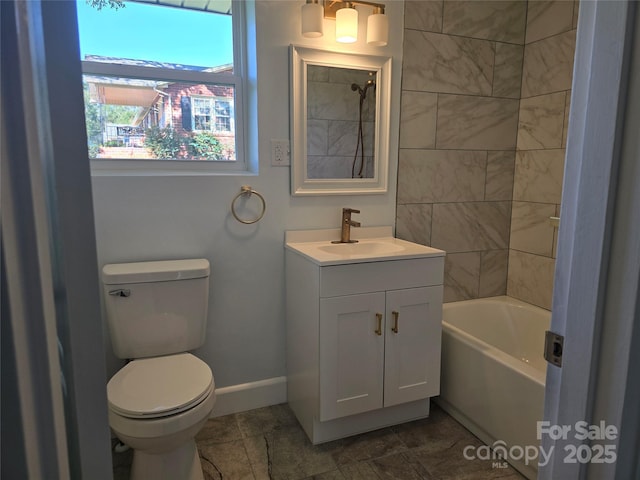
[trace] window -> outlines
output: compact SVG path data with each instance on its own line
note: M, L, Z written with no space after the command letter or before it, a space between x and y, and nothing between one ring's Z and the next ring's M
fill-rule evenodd
M215 100L215 131L222 132L228 132L232 131L231 110L231 103L227 101Z
M232 109L233 101L231 95L229 99L194 97L192 110L193 116L194 131L207 131L219 133L233 133Z
M242 29L243 15L243 2L220 0L216 2L182 2L183 5L201 5L208 10L170 6L170 0L109 2L77 0L89 156L97 168L127 162L124 169L134 165L144 168L161 163L167 164L205 162L223 170L244 170L242 109L244 80ZM206 31L209 38L205 42L193 31ZM141 162L140 160L159 160L163 162Z

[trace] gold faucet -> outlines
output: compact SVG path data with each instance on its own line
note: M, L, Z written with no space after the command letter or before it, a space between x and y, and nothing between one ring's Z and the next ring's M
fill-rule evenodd
M357 243L359 240L350 240L350 230L351 226L356 227L360 227L361 223L351 219L351 213L360 213L360 210L349 208L343 208L342 212L341 233L341 239L338 241L334 241L331 243Z

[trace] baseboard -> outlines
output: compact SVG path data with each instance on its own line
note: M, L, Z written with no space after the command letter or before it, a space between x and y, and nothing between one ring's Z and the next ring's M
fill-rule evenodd
M282 376L263 380L216 389L217 400L212 412L211 418L278 404L287 402L286 377Z

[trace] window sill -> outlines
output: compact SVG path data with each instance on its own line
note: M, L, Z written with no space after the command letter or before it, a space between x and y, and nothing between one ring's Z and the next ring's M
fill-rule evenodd
M219 162L199 161L169 161L147 160L90 160L91 177L136 176L152 176L163 177L174 176L178 177L187 176L256 176L259 172L237 167L239 165Z

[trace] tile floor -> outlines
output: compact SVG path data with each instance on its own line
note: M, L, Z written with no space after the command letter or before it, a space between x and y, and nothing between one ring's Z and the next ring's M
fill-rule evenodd
M520 480L524 478L512 468L492 468L491 462L479 460L470 461L463 458L463 448L468 445L480 446L481 442L432 402L431 417L315 446L311 444L287 405L283 404L211 419L196 438L200 454L205 480L366 480L385 479L408 480L420 479L437 480L466 480L485 479ZM128 479L132 451L121 454L114 454L114 480Z

